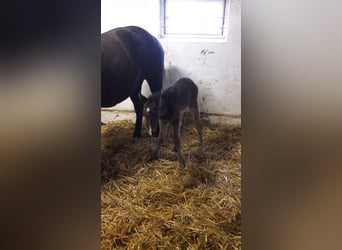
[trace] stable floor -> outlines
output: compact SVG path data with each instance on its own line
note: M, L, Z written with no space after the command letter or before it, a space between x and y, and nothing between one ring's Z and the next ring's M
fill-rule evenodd
M154 145L152 138L147 135L147 130L143 129L141 138L137 139L132 138L134 125L131 121L122 121L114 122L101 126L101 249L241 249L241 127L236 125L219 125L203 121L203 140L205 148L204 154L199 149L198 134L191 119L186 119L183 125L181 141L183 154L187 165L183 170L179 169L178 161L173 149L172 129L170 125L159 160L151 160L151 152Z

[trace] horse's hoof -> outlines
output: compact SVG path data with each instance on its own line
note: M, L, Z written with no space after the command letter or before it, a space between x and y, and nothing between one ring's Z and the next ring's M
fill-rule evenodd
M134 133L133 136L133 138L140 138L141 134L139 133Z

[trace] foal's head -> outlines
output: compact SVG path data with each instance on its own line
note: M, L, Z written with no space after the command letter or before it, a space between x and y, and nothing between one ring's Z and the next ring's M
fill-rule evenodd
M159 108L160 92L158 92L151 95L147 98L143 96L141 96L142 101L144 104L144 109L143 114L146 120L146 125L149 131L149 134L154 137L157 137L159 132Z

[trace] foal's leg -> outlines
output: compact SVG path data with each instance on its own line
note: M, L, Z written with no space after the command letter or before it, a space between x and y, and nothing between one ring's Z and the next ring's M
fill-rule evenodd
M200 146L202 151L203 151L203 147L202 132L202 125L200 119L200 115L197 103L196 104L190 111L194 119L195 123L196 130L198 131Z
M178 152L178 147L177 149L176 142L176 141L178 137L180 141L181 130L183 122L184 111L183 113L182 111L179 115L179 120L174 121L173 126L177 125L177 132L174 127L174 149L173 147L174 152Z
M162 142L163 143L167 129L167 122L159 120L159 125L160 129L157 140L156 145L156 147L153 153L153 157L154 159L158 158L159 153Z
M179 120L174 122L173 121L174 145L174 149L176 152L177 156L180 166L180 168L184 168L185 166L185 161L183 157L181 152L180 137L180 132L182 123L182 119ZM182 114L181 117L179 118L182 118Z

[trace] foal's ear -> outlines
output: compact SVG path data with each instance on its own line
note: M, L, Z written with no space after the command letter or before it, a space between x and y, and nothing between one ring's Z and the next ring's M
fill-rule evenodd
M144 104L146 103L147 99L147 98L140 93L138 93L139 100Z

